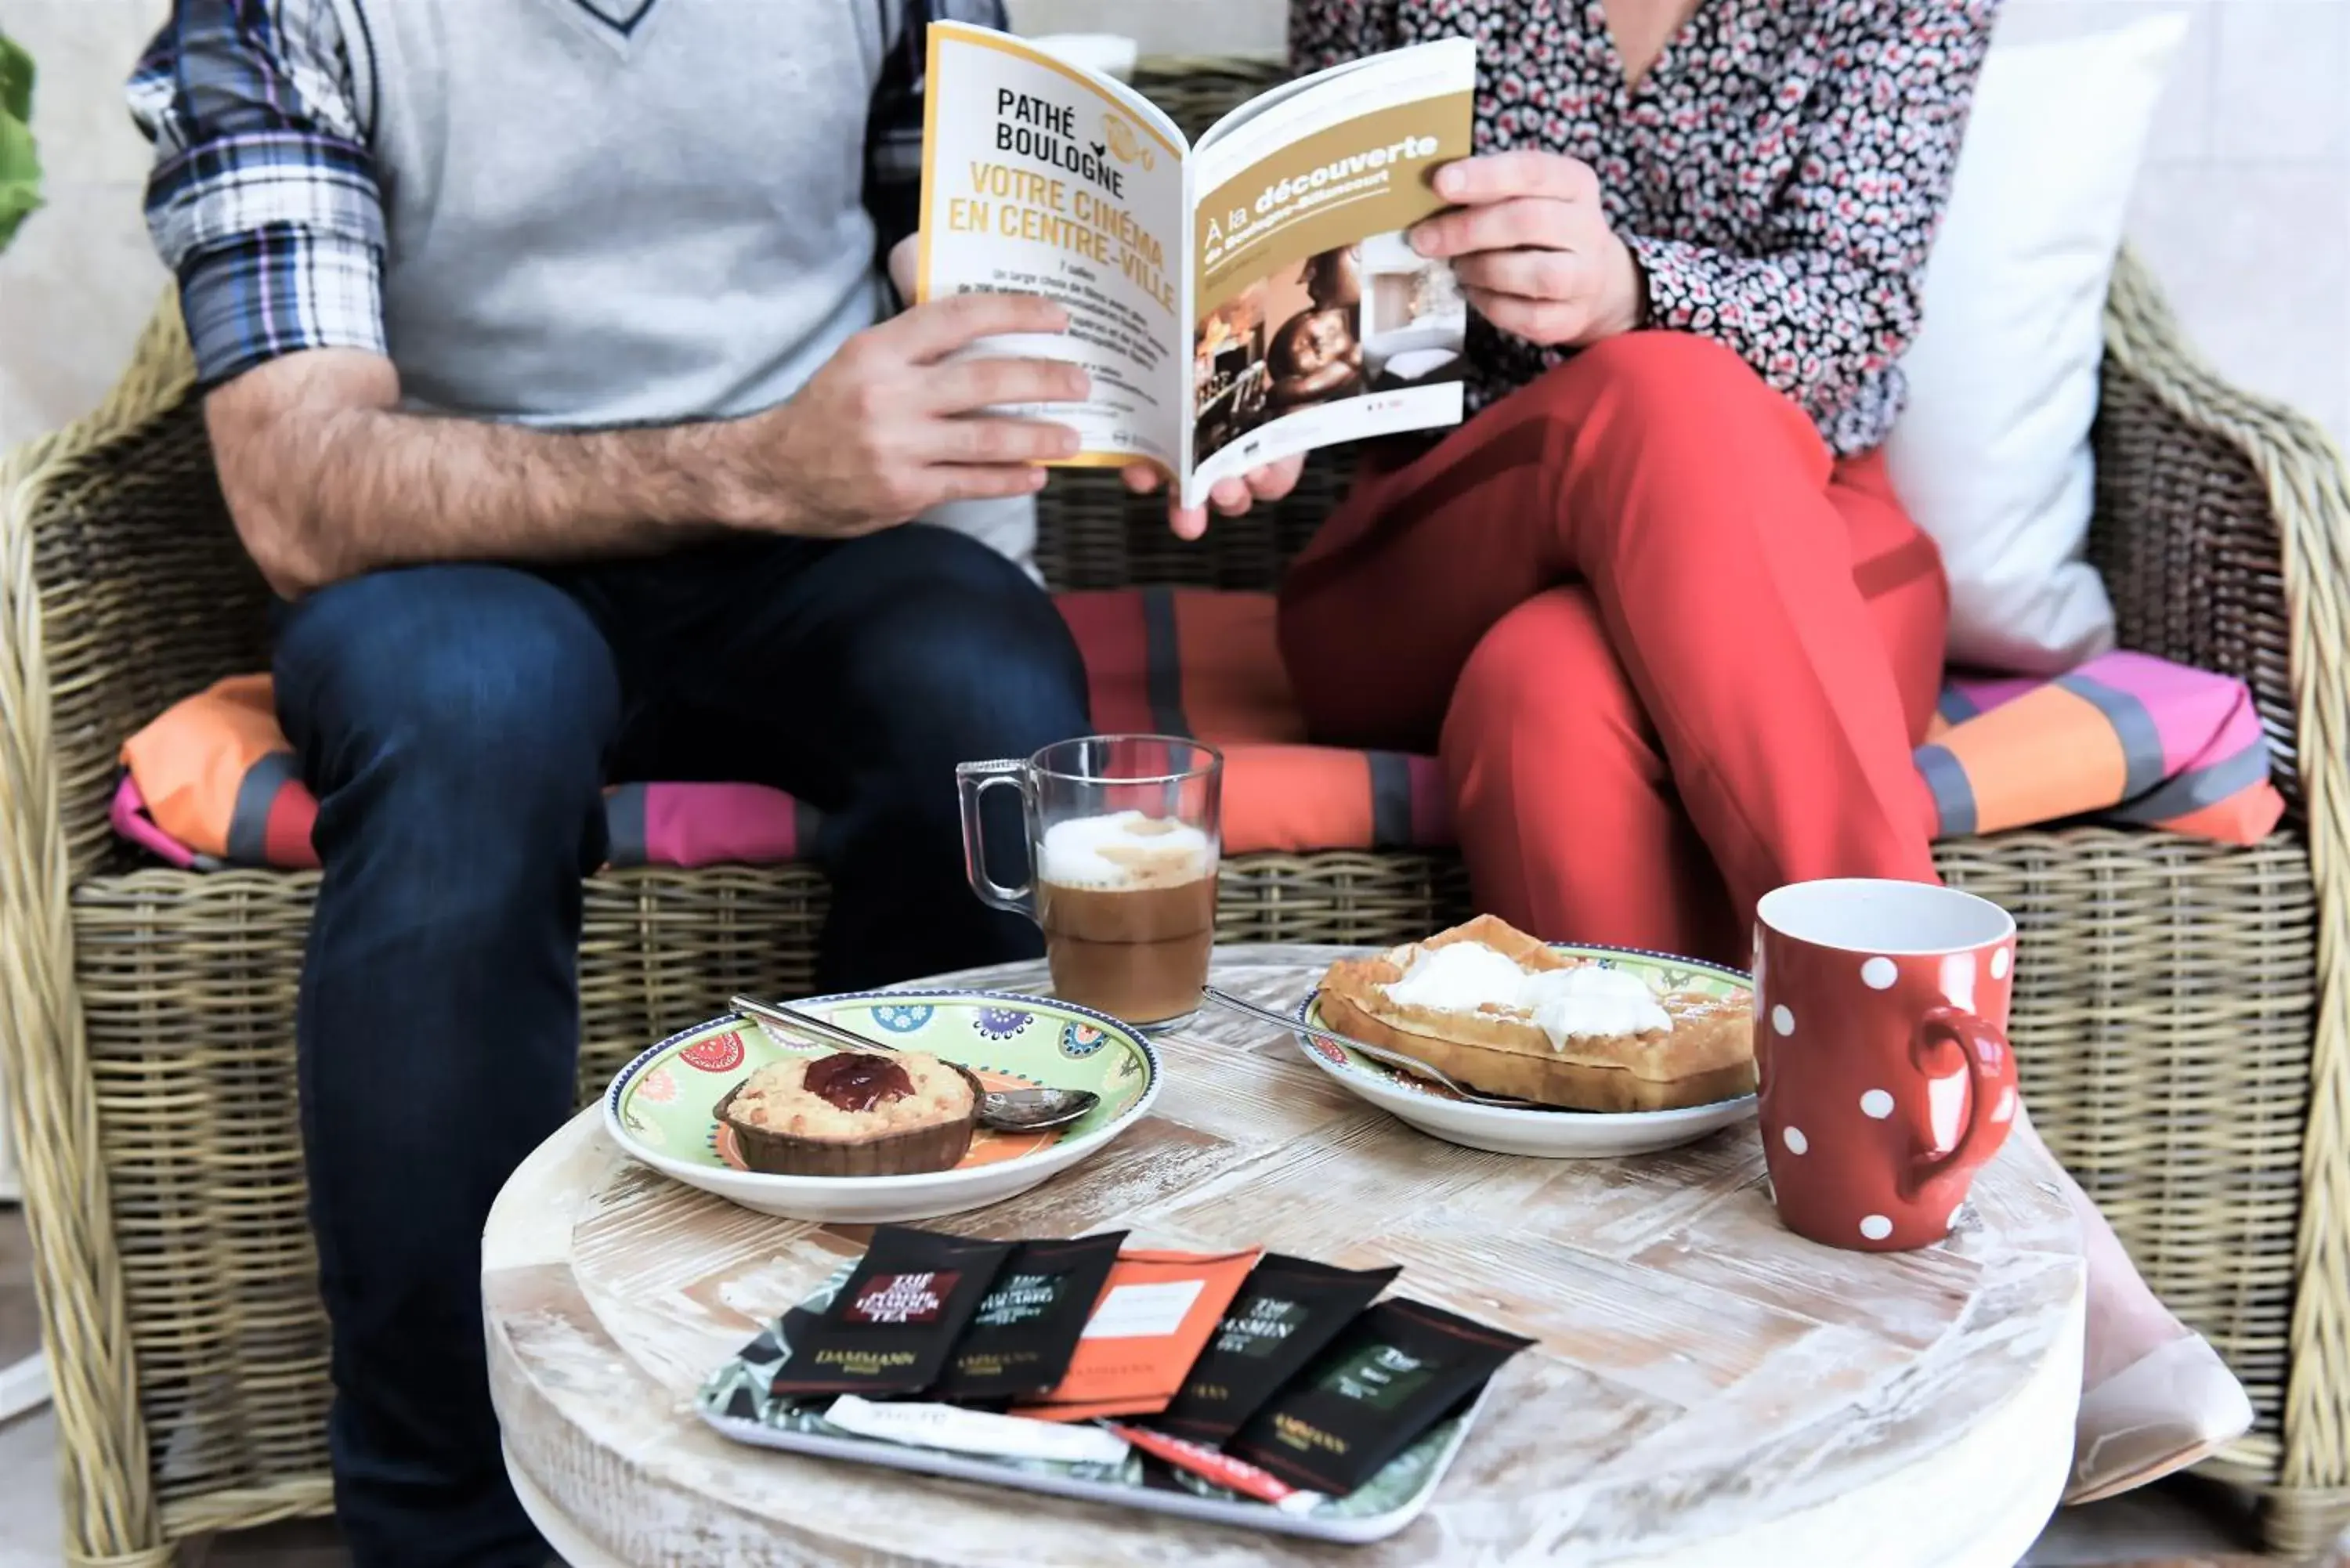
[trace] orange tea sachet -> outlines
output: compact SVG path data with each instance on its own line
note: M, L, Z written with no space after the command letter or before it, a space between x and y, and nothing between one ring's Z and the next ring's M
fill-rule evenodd
M1079 1339L1076 1350L1061 1381L1036 1403L1014 1407L1012 1414L1055 1422L1157 1413L1170 1404L1260 1256L1261 1248L1223 1253L1132 1251L1120 1253Z

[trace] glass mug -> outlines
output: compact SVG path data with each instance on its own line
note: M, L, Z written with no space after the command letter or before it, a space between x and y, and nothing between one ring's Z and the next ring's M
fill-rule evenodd
M1178 737L1145 734L1088 736L1047 746L1028 759L966 763L957 767L967 871L973 890L988 905L1030 917L1043 929L1054 991L1059 998L1139 1024L1171 1024L1198 1010L1214 935L1223 758L1213 747ZM1030 881L1017 888L1003 887L988 871L982 806L987 792L1002 785L1020 793L1030 855Z

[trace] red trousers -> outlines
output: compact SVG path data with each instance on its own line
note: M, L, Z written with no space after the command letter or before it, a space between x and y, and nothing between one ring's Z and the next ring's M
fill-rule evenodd
M1479 906L1544 938L1635 946L1743 963L1755 900L1787 881L1846 875L1932 880L1929 797L1912 763L1939 684L1948 590L1936 549L1897 504L1877 458L1835 461L1807 418L1725 348L1687 334L1643 332L1602 342L1507 398L1420 454L1370 458L1352 493L1291 570L1281 598L1281 649L1315 739L1335 743L1440 753L1454 793L1459 835Z

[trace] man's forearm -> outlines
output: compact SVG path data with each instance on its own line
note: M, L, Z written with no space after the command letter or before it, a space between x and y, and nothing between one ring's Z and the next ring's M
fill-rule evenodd
M223 466L257 476L258 495L233 498L249 547L279 591L297 593L368 571L429 561L553 558L656 551L724 524L732 508L711 423L593 432L556 432L474 421L426 417L378 408L344 407L296 413L241 432L213 429L224 450L250 441L258 449Z
M983 338L1066 329L1066 311L1035 296L975 293L926 305L852 336L787 402L738 418L604 431L566 432L400 412L399 374L385 355L326 347L282 355L233 378L206 395L205 414L223 490L242 540L275 589L290 597L374 569L436 561L555 559L650 552L723 528L840 539L898 524L945 502L1033 494L1044 479L1039 463L1076 453L1077 434L1064 424L993 415L997 406L1082 400L1090 390L1083 369L1054 359L961 356Z

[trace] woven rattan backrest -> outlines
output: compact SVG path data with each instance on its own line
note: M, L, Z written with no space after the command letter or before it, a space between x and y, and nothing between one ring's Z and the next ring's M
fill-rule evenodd
M53 706L52 740L62 781L59 804L75 880L101 864L111 845L107 820L121 742L171 703L225 676L267 669L266 587L240 547L221 499L198 405L187 400L45 471L30 502L29 520Z
M26 518L55 713L50 736L61 778L61 811L74 880L103 865L111 846L107 822L120 742L172 702L224 676L266 669L266 589L237 545L217 488L197 402L187 395L187 342L168 310L148 334L109 415L74 433L93 438L43 472ZM1097 587L1158 581L1263 588L1326 506L1329 485L1318 483L1252 528L1220 530L1205 545L1185 546L1166 533L1161 510L1127 499L1112 476L1066 477L1055 487L1045 559L1059 586ZM1193 133L1283 75L1277 62L1156 60L1138 74L1138 82Z
M2219 423L2189 419L2174 402L2182 391L2203 391L2210 379L2200 366L2168 363L2185 353L2149 280L2126 255L2116 274L2108 320L2118 349L2104 365L2101 410L2095 434L2097 467L2096 512L2090 555L2113 593L2122 646L2239 677L2251 686L2272 745L2275 776L2298 808L2300 798L2293 740L2297 701L2292 677L2278 522L2272 483ZM1269 519L1256 516L1213 528L1205 547L1180 548L1167 539L1156 508L1130 508L1125 545L1112 542L1101 481L1057 489L1047 506L1041 560L1057 586L1100 587L1125 581L1258 587L1303 543L1340 487L1336 465L1324 464L1315 483ZM1279 68L1203 59L1170 59L1149 64L1136 81L1194 136L1228 109L1279 78ZM2160 366L2137 366L2147 353L2165 358ZM2257 408L2228 410L2257 420Z
M2264 474L2236 433L2237 427L2293 419L2223 385L2189 354L2149 275L2125 254L2107 304L2108 348L2095 431L2095 504L2088 552L2115 602L2120 646L2240 678L2249 685L2272 744L2274 776L2297 812L2302 803L2295 741L2299 701L2293 679L2278 486L2293 476Z
M1270 591L1283 566L1310 537L1344 487L1347 468L1340 457L1318 454L1292 494L1279 504L1257 504L1243 518L1211 517L1205 538L1191 542L1179 540L1170 531L1163 496L1133 497L1115 476L1101 470L1073 470L1055 475L1039 500L1038 565L1055 591L1170 585Z
M221 503L196 404L175 394L44 472L30 509L35 577L56 708L52 735L63 780L62 814L76 878L89 873L109 851L106 815L120 741L166 706L223 676L266 668L266 591L238 547ZM2180 387L2200 384L2167 362L2140 374L2138 337L2157 355L2178 353L2152 290L2126 262L2116 277L2098 446L2097 519L2091 554L2113 588L2124 645L2239 676L2251 683L2276 751L2279 779L2294 797L2294 711L2272 487L2235 441L2176 407ZM1129 497L1113 475L1085 470L1057 475L1040 509L1039 564L1056 590L1170 584L1267 590L1344 489L1345 458L1323 453L1288 501L1212 524L1204 542L1179 542L1166 529L1162 499ZM1136 80L1192 134L1281 76L1278 64L1166 58L1145 64ZM185 385L185 342L167 316L140 348L148 386Z
M2294 746L2295 711L2278 525L2269 483L2241 450L2222 434L2186 419L2119 358L2107 358L2095 438L2096 511L2089 549L2115 599L2121 646L2245 680L2271 738L2276 779L2298 805ZM1343 454L1316 454L1290 499L1236 519L1211 518L1208 537L1193 544L1176 540L1167 529L1163 499L1130 497L1115 478L1097 470L1058 474L1040 503L1039 563L1055 589L1167 584L1267 590L1343 493L1347 470Z

